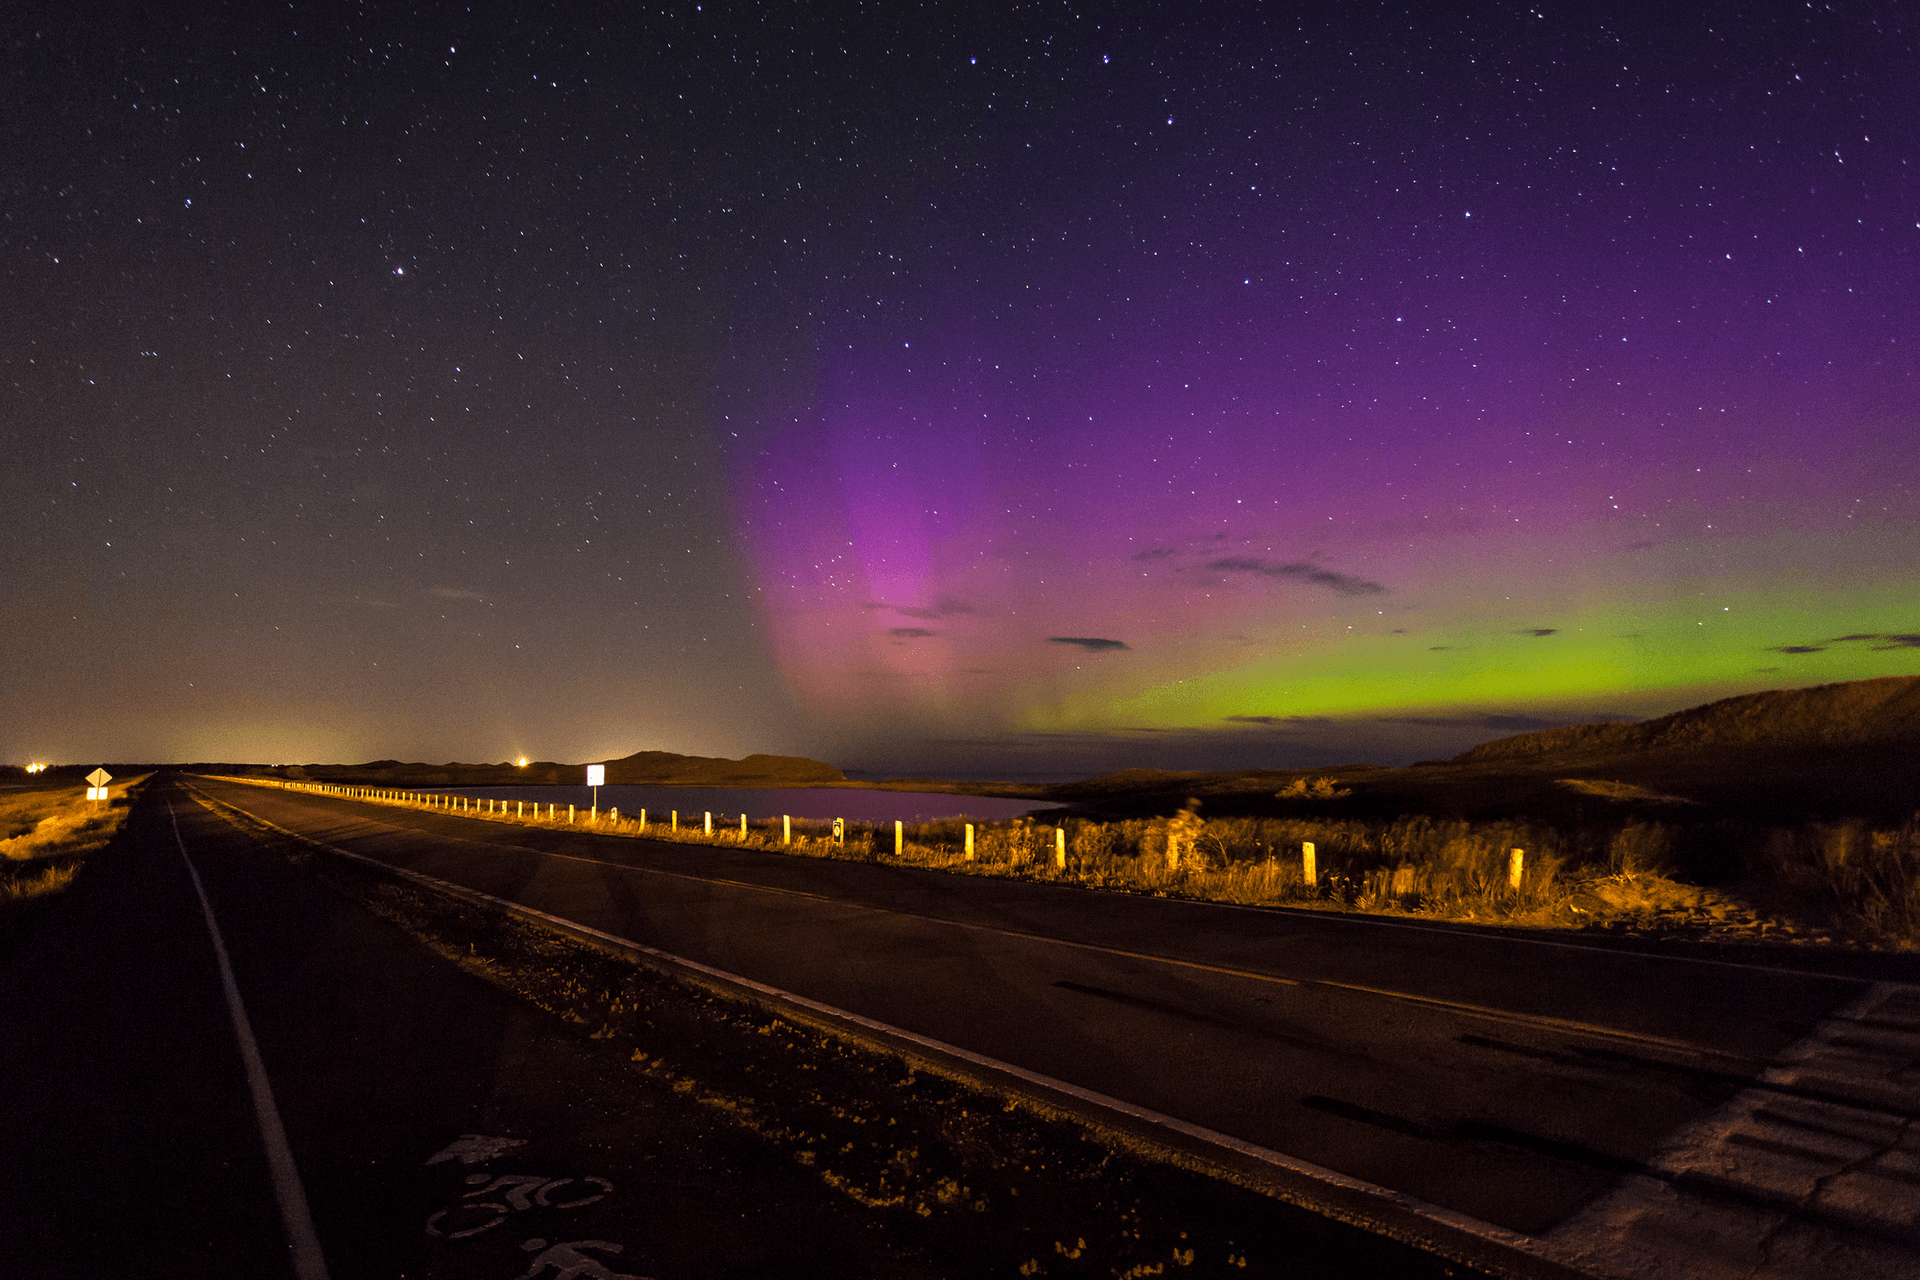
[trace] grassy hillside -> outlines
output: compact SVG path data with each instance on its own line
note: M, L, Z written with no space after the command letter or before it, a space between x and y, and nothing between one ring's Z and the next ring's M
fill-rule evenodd
M1592 724L1532 732L1483 744L1456 758L1455 763L1469 764L1550 756L1577 756L1699 748L1851 747L1920 742L1920 677L1892 677L1790 690L1776 690L1725 699L1637 724Z

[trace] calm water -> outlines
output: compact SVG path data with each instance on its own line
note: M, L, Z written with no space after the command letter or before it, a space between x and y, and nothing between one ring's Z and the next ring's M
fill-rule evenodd
M702 812L713 811L717 824L724 814L737 820L742 811L755 821L787 814L797 819L831 820L837 816L855 822L925 821L962 816L981 821L998 821L1055 807L1031 800L860 789L766 789L656 786L605 786L598 789L601 809L618 808L623 816L635 816L645 807L650 820L667 818L670 809L679 811L682 822L699 821ZM505 786L462 788L423 788L426 792L549 804L587 806L593 803L591 790L583 786Z

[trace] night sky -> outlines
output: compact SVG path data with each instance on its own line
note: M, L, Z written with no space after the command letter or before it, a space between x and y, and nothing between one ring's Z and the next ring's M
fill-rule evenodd
M664 6L6 5L0 71L0 759L334 761L790 752L875 772L1071 776L1110 768L1402 763L1536 726L1660 713L1735 693L1920 670L1920 18L1895 6L1036 4L819 6L717 3Z

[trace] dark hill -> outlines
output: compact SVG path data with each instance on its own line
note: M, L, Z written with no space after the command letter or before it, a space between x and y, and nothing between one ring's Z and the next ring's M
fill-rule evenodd
M1047 797L1116 818L1173 814L1190 796L1203 799L1205 817L1270 816L1388 820L1406 816L1537 821L1568 827L1640 819L1708 828L1719 822L1787 824L1855 818L1897 825L1920 811L1920 677L1894 677L1732 697L1638 724L1592 724L1530 733L1486 743L1454 759L1391 769L1352 765L1309 770L1185 773L1133 770L1046 788ZM1342 795L1283 795L1294 782L1325 776Z
M845 774L835 767L806 758L756 754L737 760L680 755L661 751L646 751L606 763L607 782L618 785L664 784L754 787L813 786L846 782Z
M1856 747L1920 742L1920 677L1889 677L1791 690L1776 690L1725 699L1637 724L1590 724L1527 733L1483 744L1455 758L1457 765L1532 760L1547 756L1579 757L1702 748Z
M202 772L284 778L349 785L388 786L399 788L525 785L584 785L585 765L538 761L520 767L510 763L450 763L436 765L385 760L355 765L310 764L301 766L197 765L187 767ZM754 754L740 760L679 755L671 752L649 751L606 763L606 780L613 785L691 785L755 787L844 785L844 773L832 766L805 758Z

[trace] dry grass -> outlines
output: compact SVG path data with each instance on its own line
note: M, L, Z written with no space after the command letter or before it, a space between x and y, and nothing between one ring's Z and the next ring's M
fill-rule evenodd
M1834 903L1868 934L1890 945L1911 949L1920 944L1920 814L1897 830L1872 830L1863 822L1810 823L1797 828L1776 828L1768 833L1764 863L1771 877L1785 888Z
M42 897L66 888L73 880L85 856L104 847L122 827L130 810L129 791L144 778L111 787L108 802L87 801L81 789L71 786L23 791L0 796L0 904Z

